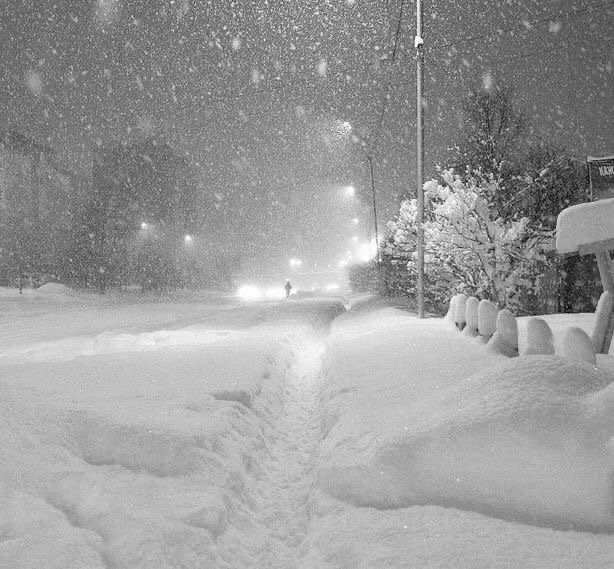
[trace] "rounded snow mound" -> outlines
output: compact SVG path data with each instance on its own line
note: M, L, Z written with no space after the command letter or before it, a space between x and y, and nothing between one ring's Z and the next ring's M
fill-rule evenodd
M418 504L433 504L472 510L503 518L560 528L577 528L610 532L614 530L614 378L587 363L554 356L537 355L511 360L467 378L409 408L404 430L379 439L363 464L335 464L335 457L321 470L320 485L332 495L359 505L383 508L398 508Z

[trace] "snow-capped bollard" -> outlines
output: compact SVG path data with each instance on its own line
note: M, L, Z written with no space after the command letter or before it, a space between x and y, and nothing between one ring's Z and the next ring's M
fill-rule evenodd
M490 349L496 352L509 357L514 357L519 355L518 350L518 331L516 319L508 309L503 309L498 312L496 325L497 329L487 344Z
M530 318L527 324L527 340L526 347L522 350L522 355L552 355L555 353L553 335L552 331L546 321L541 318Z
M563 356L570 359L585 361L594 365L596 365L596 357L593 348L593 344L591 339L585 331L578 327L570 327L567 331L565 335L563 347Z
M479 303L478 308L478 332L484 341L484 342L488 342L496 330L496 326L498 311L498 307L492 302L486 299L482 299Z
M612 330L613 320L612 315L614 311L614 295L613 291L604 291L600 297L597 306L595 314L595 321L591 339L593 346L594 353L608 353L612 338Z
M455 323L455 315L456 309L457 295L455 295L451 297L449 304L448 310L445 317L445 320L449 321L450 323L454 325Z
M466 295L461 293L461 294L456 295L455 310L455 319L454 319L456 326L459 330L463 330L465 326L466 320L466 303L467 299Z
M470 296L466 301L466 325L462 333L471 337L476 337L478 334L478 312L479 302L476 297Z

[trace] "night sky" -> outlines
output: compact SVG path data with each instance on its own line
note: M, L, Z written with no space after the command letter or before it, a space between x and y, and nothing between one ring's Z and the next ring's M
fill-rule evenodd
M229 250L239 250L270 274L292 276L286 266L291 255L305 260L304 271L321 270L372 236L371 197L365 150L373 155L379 224L394 215L401 197L415 191L415 2L411 0L208 0L0 0L0 131L13 128L50 143L69 167L86 174L95 147L157 135L194 162L211 201L205 206L216 212L204 233L221 235ZM537 138L565 146L578 157L614 154L613 0L458 0L425 0L426 177L431 176L452 145L460 124L459 103L470 87L492 82L508 84ZM355 185L357 197L347 197L344 186Z

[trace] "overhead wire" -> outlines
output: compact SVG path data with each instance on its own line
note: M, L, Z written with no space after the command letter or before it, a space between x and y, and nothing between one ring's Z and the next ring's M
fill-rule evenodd
M465 43L471 43L480 40L502 35L516 30L527 31L531 31L531 27L545 23L549 23L559 18L568 18L577 16L593 10L609 6L614 4L614 0L607 0L593 3L580 8L557 13L552 13L547 16L531 20L524 20L519 24L502 29L498 29L487 33L471 36L446 43L441 44L437 44L431 49L435 50L439 50Z

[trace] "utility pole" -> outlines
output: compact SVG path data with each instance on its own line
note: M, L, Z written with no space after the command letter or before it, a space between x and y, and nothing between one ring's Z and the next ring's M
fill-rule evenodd
M416 26L415 47L416 51L417 119L417 176L416 180L417 188L417 213L416 217L417 233L417 292L418 318L424 318L424 231L423 227L424 215L424 194L423 190L424 158L424 137L423 114L423 71L424 61L422 27L422 0L416 0Z
M378 226L377 216L376 197L374 180L373 163L372 157L368 154L366 154L369 166L369 170L371 187L373 208L374 224L375 237L376 245L376 256L378 264L378 268L381 263L381 259L379 239Z

